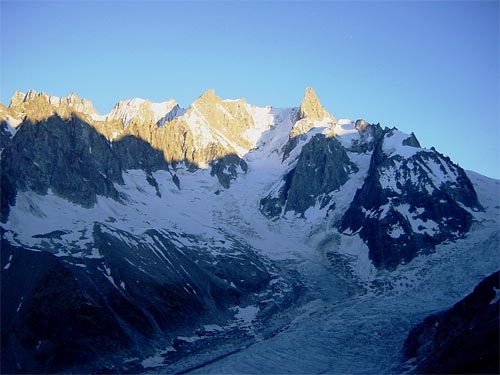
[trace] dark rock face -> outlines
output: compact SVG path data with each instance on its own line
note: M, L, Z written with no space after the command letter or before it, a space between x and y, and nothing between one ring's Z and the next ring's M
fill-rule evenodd
M372 152L384 134L384 129L378 124L370 124L363 120L356 120L355 127L359 133L360 138L353 141L348 150L357 153L363 153Z
M80 257L57 257L42 248L33 251L12 245L2 238L2 293L1 298L2 320L2 373L50 373L74 368L76 372L85 372L104 356L129 350L148 350L151 339L172 336L196 326L202 320L219 323L229 316L228 307L245 301L248 296L269 287L270 275L261 259L248 248L235 242L235 249L218 249L231 255L222 261L216 261L209 248L180 249L174 242L176 234L150 229L138 237L108 225L95 223L92 246L82 252L94 252ZM47 249L81 252L83 249L64 249L57 239L64 233L50 233L45 236Z
M36 123L26 120L19 126L16 136L11 139L5 123L1 123L2 137L1 180L2 186L1 215L2 223L7 220L10 208L14 204L17 188L23 191L30 190L45 196L50 188L53 193L79 205L91 208L96 202L97 194L117 200L121 199L113 183L123 184L122 172L131 169L142 169L149 175L156 170L170 170L162 151L154 148L147 142L135 136L127 135L112 143L82 119L75 114L66 119L54 115ZM217 177L222 186L228 188L231 181L237 177L239 167L246 173L247 166L244 160L233 154L213 160L211 175ZM175 177L177 188L181 187L179 180ZM194 164L190 164L193 170L198 169ZM150 178L148 182L154 185L154 181ZM171 164L184 161L178 160Z
M421 148L421 146L419 142L414 133L411 133L410 137L404 140L403 140L402 144L408 146L419 148Z
M2 240L2 294L1 298L2 320L2 373L49 373L91 360L99 354L129 347L132 341L114 314L110 311L102 292L98 290L99 280L93 280L48 252L35 252L11 246ZM12 264L5 270L6 264Z
M165 122L169 122L174 120L177 117L181 116L185 111L182 109L181 109L179 105L175 105L165 116L158 121L158 125L162 126Z
M8 125L6 121L0 121L0 150L2 150L9 144L12 137L11 133L8 129Z
M474 211L482 209L470 181L463 170L446 157L433 150L417 151L408 157L396 153L390 154L383 146L394 133L387 128L374 149L368 174L363 185L357 192L349 208L343 217L339 227L341 231L347 234L358 233L368 245L370 258L376 267L392 269L402 262L408 262L420 252L432 251L436 244L461 237L469 230L472 223L472 216L464 207ZM407 141L409 147L417 147L418 141L412 136Z
M211 164L211 175L216 176L221 185L225 188L229 188L231 180L237 179L238 173L238 167L246 174L248 167L245 161L235 154L229 154L221 158L214 160Z
M475 288L473 292L450 309L427 318L421 323L412 329L404 345L403 352L404 358L412 368L411 373L432 374L499 374L499 340L500 336L499 301L499 283L500 275L498 271L485 279Z
M356 165L350 161L344 149L337 139L326 137L320 134L313 137L302 149L295 168L288 173L283 179L281 188L278 192L270 194L261 200L260 205L261 211L268 216L273 217L279 216L283 211L293 211L302 214L319 201L324 208L330 201L329 193L338 189L348 180L349 174L358 170Z
M122 170L137 169L142 169L148 173L160 170L168 170L168 165L162 152L151 147L150 144L134 136L128 135L112 143L112 147L119 159Z
M96 201L96 195L102 195L115 199L119 198L113 182L123 183L121 174L122 166L119 159L105 138L76 116L65 120L56 115L36 124L26 121L20 126L16 135L9 143L2 153L1 165L2 187L6 187L5 202L2 198L2 219L5 220L8 214L8 205L14 202L16 189L35 191L40 194L47 194L48 189L52 189L54 193L85 207L91 207Z

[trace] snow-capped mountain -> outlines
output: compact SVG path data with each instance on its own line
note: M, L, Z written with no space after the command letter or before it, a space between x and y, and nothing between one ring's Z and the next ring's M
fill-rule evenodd
M120 101L115 106L105 118L112 120L114 119L123 121L124 126L128 126L134 120L140 123L152 123L156 124L165 122L167 119L172 120L177 116L180 107L173 99L160 103L153 103L147 100L136 98L133 99Z
M283 366L292 372L383 372L397 367L405 335L425 314L451 306L485 276L498 270L499 182L465 170L434 149L423 148L415 135L362 120L337 119L322 106L313 89L307 88L299 108L256 107L243 100L223 100L209 89L185 110L172 99L159 104L138 98L121 101L106 115L98 114L91 103L72 94L62 99L38 92L15 93L8 108L0 104L1 138L2 324L2 371L9 372L100 371L139 372L158 367L158 372L179 372L213 362L205 371L226 372L232 358L214 362L215 358L236 350L242 373L256 370L244 365L275 350L283 350ZM349 330L334 330L334 321L369 335L375 332L356 325L366 311L375 325L394 330L394 338L354 344L374 354L373 363L358 361L359 369L341 367L362 353L324 355L327 348L344 340ZM297 355L289 343L304 343L315 340L310 371L291 359ZM260 372L282 372L271 363L259 360ZM400 314L389 322L381 319L392 309ZM319 337L313 339L304 329L313 329L315 321ZM361 308L349 318L344 313L355 305ZM433 293L424 294L425 285L433 285ZM331 329L339 335L326 334Z

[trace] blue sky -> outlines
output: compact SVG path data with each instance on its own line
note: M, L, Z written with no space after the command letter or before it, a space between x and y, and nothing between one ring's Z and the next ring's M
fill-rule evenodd
M424 147L434 146L462 166L496 178L500 178L499 51L499 1L441 1L271 2L128 2L94 1L14 2L1 0L1 102L7 104L15 90L26 91L31 88L61 97L73 92L92 101L100 113L107 113L118 100L135 96L161 102L173 97L185 108L203 92L212 87L223 98L245 97L251 104L283 107L298 106L307 86L314 87L323 105L338 118L361 118L416 134Z

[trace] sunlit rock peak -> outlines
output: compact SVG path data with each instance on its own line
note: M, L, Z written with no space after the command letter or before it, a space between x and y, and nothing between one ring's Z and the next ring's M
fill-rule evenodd
M333 127L337 121L334 117L323 108L313 88L307 87L305 91L304 97L302 101L297 115L297 119L290 134L290 139L306 133L314 127Z

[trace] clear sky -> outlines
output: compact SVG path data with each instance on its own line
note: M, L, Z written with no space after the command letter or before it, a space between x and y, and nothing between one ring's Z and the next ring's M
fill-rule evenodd
M283 107L299 106L306 86L314 87L323 105L338 118L361 118L416 134L423 146L436 148L466 169L474 170L492 177L500 178L499 49L499 1L409 1L235 2L37 1L1 1L1 102L7 105L14 90L26 91L31 88L61 97L73 92L92 101L100 113L107 113L118 100L134 97L163 101L173 97L185 108L203 92L212 87L223 98L246 98L251 104Z

